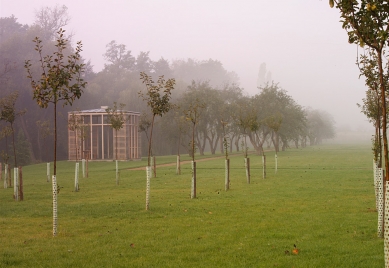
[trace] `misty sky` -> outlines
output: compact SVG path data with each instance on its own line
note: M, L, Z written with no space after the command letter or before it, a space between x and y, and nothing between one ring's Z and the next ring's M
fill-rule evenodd
M150 51L150 58L155 61L163 57L168 60L192 58L199 60L206 60L210 58L221 61L228 71L235 71L240 78L240 84L250 96L259 92L256 85L260 63L265 62L273 80L279 83L300 105L325 110L334 116L338 127L348 126L354 130L372 130L373 128L357 107L365 93L364 79L359 79L359 71L356 65L357 46L348 44L346 31L342 29L338 11L329 7L327 0L276 0L272 1L256 0L138 0L66 0L62 1L44 0L0 0L0 17L7 17L14 14L20 23L32 25L35 11L44 6L66 5L72 21L66 29L74 33L74 41L82 41L84 50L81 54L94 65L94 71L100 71L104 65L103 55L109 42L115 40L120 44L125 44L135 57L141 51Z

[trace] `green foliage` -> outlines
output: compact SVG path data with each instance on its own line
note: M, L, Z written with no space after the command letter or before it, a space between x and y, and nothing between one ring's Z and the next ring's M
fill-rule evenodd
M160 76L155 84L151 76L147 75L144 71L140 73L140 78L146 86L147 90L146 95L139 91L139 94L151 109L151 113L155 116L161 116L169 111L173 106L170 102L171 96L171 92L174 88L175 83L175 79L171 79L165 80L164 76Z
M60 29L58 32L58 38L56 42L57 51L56 51L51 55L43 56L42 53L43 46L41 45L42 41L37 36L33 41L37 44L35 49L39 54L42 73L39 80L34 80L31 71L31 67L32 65L30 60L25 60L25 67L28 73L28 78L30 79L33 90L33 97L41 108L47 108L49 103L55 103L62 101L64 105L72 105L75 99L79 99L87 83L83 80L82 75L85 64L79 63L81 58L80 53L82 50L82 46L81 42L77 42L77 46L74 53L67 56L67 60L65 59L64 50L66 49L68 42L64 37L65 30Z
M123 112L123 108L125 107L125 104L121 103L119 104L119 108L116 102L114 102L113 108L107 108L106 110L108 118L108 123L111 124L112 128L117 131L119 131L124 125L127 120Z
M123 107L124 109L125 105L126 104L120 103L118 108L116 101L114 104L113 108L108 108L106 109L108 120L108 122L115 131L116 149L116 160L118 160L118 151L117 136L117 132L121 129L122 129L124 125L127 120L123 112Z
M203 110L205 106L206 105L197 98L195 100L191 102L184 112L187 121L190 121L192 124L192 131L191 140L189 145L190 147L190 151L192 159L192 161L195 161L196 144L195 140L195 136L196 124L198 124L200 118L203 112Z
M172 78L167 80L164 79L164 75L159 77L157 83L154 83L151 76L150 76L144 72L140 72L140 78L145 85L147 90L145 94L139 91L139 96L143 98L143 100L147 102L147 106L151 109L152 116L150 133L148 151L148 166L150 166L151 149L152 143L152 138L153 128L155 116L160 116L161 118L163 114L167 113L170 109L174 107L170 102L171 96L171 92L174 88L175 83L175 79Z

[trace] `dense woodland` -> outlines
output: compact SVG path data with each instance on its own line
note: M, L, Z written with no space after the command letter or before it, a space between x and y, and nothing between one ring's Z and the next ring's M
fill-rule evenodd
M146 88L140 79L140 72L145 72L157 80L159 76L175 79L176 84L172 94L173 109L163 116L156 119L153 140L153 155L188 153L190 138L191 124L185 114L197 102L199 109L198 121L195 131L197 153L203 154L205 150L214 153L223 151L223 139L227 139L230 151L241 151L244 146L242 141L247 140L247 146L254 149L259 155L265 149L271 146L278 150L284 150L292 146L298 147L322 143L323 139L333 138L335 134L333 118L326 112L300 106L277 82L269 82L258 87L258 94L250 97L239 85L239 78L236 73L226 70L220 61L212 59L205 60L185 59L170 61L162 57L156 60L150 59L149 52L142 52L134 56L125 44L119 44L114 40L107 44L104 56L106 63L102 71L94 73L93 62L83 60L85 67L83 77L87 85L80 99L76 100L72 106L59 106L58 117L58 159L67 160L67 112L71 111L98 108L103 105L112 107L114 102L125 104L125 109L142 113L141 118L142 145L143 155L146 155L148 134L151 116L146 104L139 96L139 92L145 92ZM40 76L39 56L32 41L37 35L42 41L43 55L52 54L55 49L56 34L60 28L65 28L69 21L66 6L43 8L36 13L35 22L31 25L21 25L15 16L0 18L0 142L1 162L8 162L13 165L15 153L20 165L53 160L53 116L52 107L41 109L33 99L31 86L24 65L26 60L31 60L31 71L35 76ZM74 47L68 47L68 53L73 52ZM75 43L70 34L68 38Z

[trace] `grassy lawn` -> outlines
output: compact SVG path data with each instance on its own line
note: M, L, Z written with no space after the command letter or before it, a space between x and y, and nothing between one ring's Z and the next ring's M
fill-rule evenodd
M89 166L89 178L80 178L80 192L74 192L74 162L62 162L58 164L57 181L62 188L58 196L58 237L52 238L52 203L51 183L46 182L46 164L23 167L24 201L16 202L12 199L13 189L0 189L0 267L384 267L383 239L377 238L377 220L372 173L372 154L369 146L336 146L324 145L302 149L292 149L278 154L278 173L274 172L274 152L267 152L267 179L262 179L261 158L251 154L251 184L247 184L242 155L231 155L231 186L229 192L224 192L224 160L220 158L197 163L197 199L190 200L190 164L182 165L182 176L175 175L175 165L157 169L157 178L152 178L150 210L145 212L145 197L146 175L144 170L133 170L129 168L145 166L146 161L130 162L120 162L121 176L120 185L115 185L115 164L111 162L92 162ZM157 164L175 162L175 156L157 158ZM295 243L299 249L299 255L291 254Z

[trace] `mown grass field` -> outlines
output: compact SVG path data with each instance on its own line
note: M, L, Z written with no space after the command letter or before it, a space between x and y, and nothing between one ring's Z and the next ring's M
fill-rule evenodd
M251 185L246 182L242 155L231 155L231 187L228 192L224 192L224 162L222 158L197 163L197 199L190 199L191 164L182 166L182 175L175 175L175 165L157 169L157 178L152 178L150 211L145 211L145 194L146 176L144 170L130 170L131 167L145 166L146 161L120 162L121 178L119 186L115 184L115 164L111 162L91 162L89 168L89 178L80 178L80 192L74 192L74 162L62 162L58 163L57 180L62 188L58 196L58 237L52 237L52 203L51 183L46 182L46 164L23 167L24 191L24 201L16 202L12 199L13 189L0 189L0 267L384 267L383 239L377 238L377 220L372 173L372 156L369 146L353 145L335 146L325 145L302 149L291 149L278 155L278 173L274 173L274 152L267 152L267 179L262 179L261 157L251 155ZM175 162L175 156L157 158L158 163ZM291 254L295 243L299 249L299 255Z

